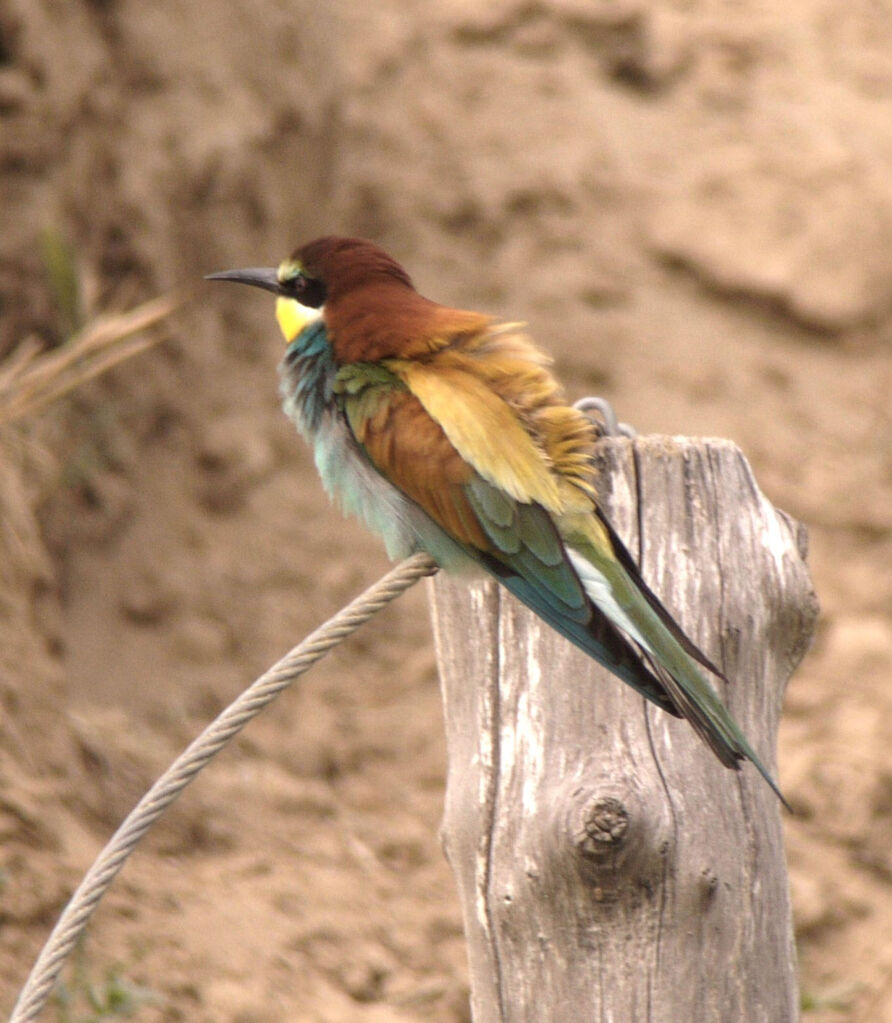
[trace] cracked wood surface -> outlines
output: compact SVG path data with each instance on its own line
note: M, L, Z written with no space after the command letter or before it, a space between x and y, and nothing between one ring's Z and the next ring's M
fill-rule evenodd
M475 1023L579 1020L662 1023L777 1023L798 1018L794 946L778 801L748 762L738 774L722 767L687 724L660 712L548 628L495 583L446 578L442 573L429 583L444 701L449 762L442 837L462 902ZM609 516L643 567L643 574L692 638L728 675L723 697L769 768L773 770L780 703L787 682L810 642L817 607L805 561L805 531L764 499L740 450L727 441L651 437L605 441L599 448L600 491Z

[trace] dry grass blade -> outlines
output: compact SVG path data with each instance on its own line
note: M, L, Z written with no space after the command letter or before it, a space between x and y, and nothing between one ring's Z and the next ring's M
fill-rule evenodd
M72 337L63 347L41 355L33 339L27 339L9 356L0 368L0 427L32 413L117 364L157 343L159 336L134 336L163 320L185 301L185 293L174 293L151 300L127 312L99 318Z

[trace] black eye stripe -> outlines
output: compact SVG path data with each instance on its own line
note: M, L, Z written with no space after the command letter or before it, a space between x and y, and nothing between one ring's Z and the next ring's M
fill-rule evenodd
M301 274L297 274L279 281L282 294L289 297L300 298L301 293L305 286L305 279Z
M302 274L298 274L290 280L282 282L282 287L285 292L295 298L302 304L311 308L319 308L325 303L326 290L322 281L307 277Z

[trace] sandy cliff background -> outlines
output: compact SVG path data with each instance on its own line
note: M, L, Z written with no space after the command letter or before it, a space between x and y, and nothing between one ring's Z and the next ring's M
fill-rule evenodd
M553 353L572 398L602 392L641 431L729 436L743 448L769 498L809 526L812 569L823 612L814 647L788 689L780 752L782 784L798 812L786 823L806 1019L814 1023L892 1020L892 356L892 7L877 1L570 0L353 4L8 0L0 11L0 357L31 336L52 349L68 330L47 278L47 238L71 245L86 320L229 266L274 264L300 242L325 232L365 234L392 250L430 297L523 320ZM279 410L275 369L282 350L268 300L244 290L205 287L163 327L161 344L2 434L0 588L0 1008L6 1011L67 895L122 816L178 750L255 675L387 567L378 543L329 509L306 451ZM456 898L437 840L444 770L442 723L425 598L419 587L340 649L214 764L154 831L104 901L53 1019L89 1020L85 977L104 994L133 1001L140 1021L467 1021L464 953Z

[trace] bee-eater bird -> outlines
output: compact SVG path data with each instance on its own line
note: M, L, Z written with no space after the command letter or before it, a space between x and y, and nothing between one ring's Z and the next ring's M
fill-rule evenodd
M545 356L516 323L501 323L484 314L445 307L419 295L403 267L373 243L355 238L323 237L299 248L276 268L254 268L213 273L209 278L250 284L276 294L276 316L288 347L280 368L284 408L311 446L323 485L348 513L357 515L382 536L391 558L425 551L443 568L481 567L560 633L663 710L687 719L724 765L735 768L748 757L779 796L778 788L700 669L725 678L684 633L650 588L599 506L593 482L591 455L596 435L590 419L565 402Z

